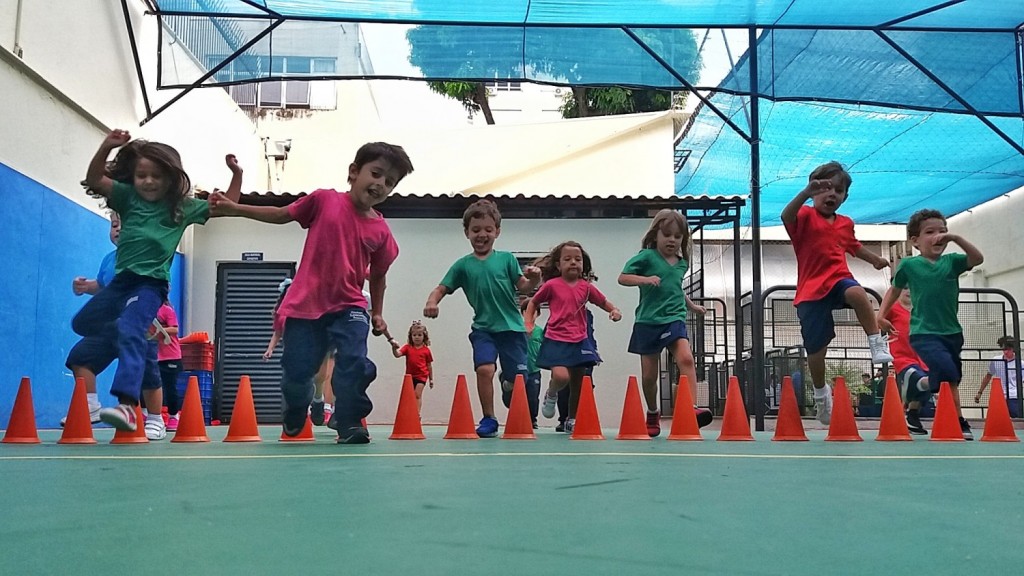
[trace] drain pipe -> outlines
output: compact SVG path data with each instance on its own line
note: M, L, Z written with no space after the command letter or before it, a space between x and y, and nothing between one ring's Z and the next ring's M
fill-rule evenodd
M23 58L23 50L20 44L20 33L22 16L23 0L18 0L16 7L16 14L14 34L14 42L12 52L19 58Z

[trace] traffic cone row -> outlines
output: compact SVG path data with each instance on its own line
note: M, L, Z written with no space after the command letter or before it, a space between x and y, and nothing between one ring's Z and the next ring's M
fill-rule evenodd
M40 444L36 427L30 380L26 376L21 381L7 429L0 444ZM260 442L249 376L242 376L225 442ZM77 379L59 444L95 444L83 380ZM190 377L181 413L179 427L171 442L182 443L208 442L196 376ZM729 383L719 441L753 441L738 378L731 376ZM834 392L832 417L825 441L857 442L863 440L858 431L845 381L839 377ZM911 441L895 377L890 376L887 383L877 441ZM994 378L982 442L1018 442L1000 381ZM628 380L617 440L649 440L637 379L632 377ZM773 441L807 441L790 377L785 377ZM477 439L472 408L465 376L459 374L445 439ZM393 431L389 439L402 440L424 439L411 378L408 374L403 384ZM702 440L695 416L688 381L684 375L679 382L669 440ZM516 375L508 417L502 439L535 439L522 375ZM964 441L949 383L942 382L931 435L933 441ZM586 376L582 385L575 426L571 438L575 440L604 440L590 378ZM138 427L135 432L115 432L111 444L147 443L141 411L136 406ZM297 437L280 436L282 442L315 442L309 418Z

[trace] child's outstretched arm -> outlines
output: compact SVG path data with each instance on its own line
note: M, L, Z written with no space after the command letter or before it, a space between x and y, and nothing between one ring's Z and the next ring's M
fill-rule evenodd
M294 220L287 207L241 205L229 199L225 193L219 192L213 192L209 198L211 217L234 216L243 217L267 223L278 224L290 223Z
M622 316L620 310L612 303L606 299L604 303L601 307L603 310L609 313L609 317L613 322L617 322L621 320ZM528 330L528 334L531 330Z
M393 355L396 358L400 358L404 355L400 353L400 344L396 340L392 339L388 341L391 346Z
M239 202L241 195L241 187L243 171L239 165L236 156L232 154L225 155L225 162L227 166L232 173L232 177L227 190L225 194L228 199L235 203Z
M796 222L798 212L807 200L819 194L823 193L832 189L834 184L831 179L817 179L815 180L810 180L805 188L800 191L784 208L781 214L781 218L784 224L792 224Z
M891 284L882 299L876 319L878 325L881 332L885 333L889 333L894 331L893 325L887 318L892 308L899 298L902 289L896 287Z
M867 248L862 245L855 253L854 255L858 258L872 264L875 269L879 270L891 266L890 261L873 252L873 251Z
M688 310L698 315L703 316L706 312L706 308L692 301L688 295L684 294L686 305Z
M130 133L125 130L115 129L108 134L99 147L89 164L85 181L87 188L99 195L105 197L109 197L113 186L113 180L106 173L106 163L111 151L128 143L131 138Z
M449 293L449 289L443 285L438 285L429 295L423 311L423 315L428 318L437 318L439 313L439 303Z
M529 265L523 268L523 275L517 280L517 290L519 294L528 295L537 287L541 279L541 272L540 267Z
M971 243L961 236L947 233L944 237L936 240L936 242L944 241L947 242L951 241L957 244L964 251L967 258L968 269L971 269L983 263L984 258L981 252Z
M644 276L622 273L618 278L618 283L623 286L628 286L632 287L649 285L652 286L660 286L660 277L656 276Z

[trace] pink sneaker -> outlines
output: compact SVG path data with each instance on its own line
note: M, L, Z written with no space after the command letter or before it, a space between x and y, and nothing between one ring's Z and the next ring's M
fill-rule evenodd
M651 438L656 437L660 435L661 428L660 423L660 411L655 413L647 412L646 424L648 433Z
M177 415L169 416L166 425L166 431L176 431L178 427L179 420Z

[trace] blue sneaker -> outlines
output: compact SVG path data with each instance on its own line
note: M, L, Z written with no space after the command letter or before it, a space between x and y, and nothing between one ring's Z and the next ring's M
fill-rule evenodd
M492 417L485 416L481 419L476 431L479 437L484 438L492 438L497 436L499 424L497 420Z

